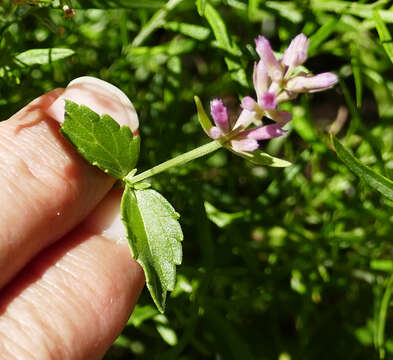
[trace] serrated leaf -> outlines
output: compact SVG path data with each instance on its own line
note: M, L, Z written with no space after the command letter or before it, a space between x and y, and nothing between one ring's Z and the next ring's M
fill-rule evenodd
M33 49L25 51L15 56L15 59L24 64L29 66L38 64L41 65L46 64L72 56L75 52L73 50L64 48L49 48L45 49Z
M80 154L88 161L114 177L120 179L124 178L135 166L139 156L140 139L139 136L133 136L130 128L126 126L119 127L119 124L108 115L100 116L86 106L77 104L66 99L65 112L65 120L61 127L61 131L66 138L75 146Z
M167 291L173 291L176 279L176 265L180 264L182 260L182 251L181 242L183 238L182 230L178 221L179 215L165 198L153 189L141 190L136 190L127 185L123 194L121 206L122 220L126 228L130 247L134 257L141 265L144 270L148 289L159 311L164 312Z
M236 152L234 153L256 164L261 165L275 167L287 167L292 165L292 163L287 161L286 160L274 157L260 150L255 150L257 151L250 152L246 152L242 153Z
M200 100L199 97L195 96L194 95L194 99L197 109L197 114L199 122L205 133L210 137L209 132L212 127L212 125L211 121L206 113Z
M333 136L332 137L333 144L339 158L343 161L345 165L359 177L369 185L378 191L383 195L389 199L393 201L393 181L377 173L362 163Z

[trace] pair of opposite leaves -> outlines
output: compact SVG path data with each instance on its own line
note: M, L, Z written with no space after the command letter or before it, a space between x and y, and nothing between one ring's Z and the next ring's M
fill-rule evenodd
M120 127L109 115L100 116L85 106L67 100L65 108L65 120L61 128L62 133L76 148L85 159L120 181L125 187L121 202L121 210L122 220L127 232L128 241L133 256L140 264L144 270L148 289L159 311L164 312L167 291L174 290L176 278L176 266L182 262L182 249L181 242L183 238L182 230L178 221L179 215L165 198L154 189L141 189L128 183L126 177L135 167L139 156L140 144L140 137L133 135L129 127L125 126Z

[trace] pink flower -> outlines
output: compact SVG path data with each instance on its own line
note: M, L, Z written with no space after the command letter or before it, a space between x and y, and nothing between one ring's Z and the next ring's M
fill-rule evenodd
M271 92L265 92L259 100L260 104L261 107L266 110L272 110L276 108L277 106L277 99L275 94Z
M227 146L236 152L253 152L259 148L259 141L270 139L284 135L286 131L281 128L293 118L289 112L277 109L279 103L296 98L299 93L321 91L329 88L338 82L337 76L331 73L324 73L313 76L305 75L304 69L297 68L306 61L309 44L309 39L303 34L299 34L293 39L279 62L275 56L268 40L261 35L255 40L256 50L261 60L254 65L253 82L256 94L256 100L249 96L245 96L241 102L242 111L234 125L230 125L227 109L220 99L211 100L211 113L215 126L209 127L204 119L202 126L211 138L216 139L226 137ZM276 123L263 126L262 121L265 115ZM253 123L255 128L247 129Z
M309 39L305 35L301 33L294 38L291 42L289 46L285 51L282 59L282 63L289 68L296 67L304 63L307 58L307 53L309 45Z
M229 128L229 120L228 116L227 109L224 105L221 99L213 99L210 104L211 110L211 114L216 125L224 132L228 132Z
M241 132L240 134L230 141L231 146L233 150L239 152L250 151L254 151L258 149L259 145L258 141L266 140L284 135L287 132L281 128L286 124L284 123L274 123L276 124L267 125L252 129Z
M269 75L274 81L278 81L282 79L283 73L283 69L279 61L276 59L270 44L268 40L264 36L260 36L255 40L256 46L256 50L263 62L266 67L267 71Z
M257 96L258 100L261 97L264 92L268 91L268 89L271 83L266 67L261 59L257 64L254 64L253 78L253 82L254 86Z
M287 82L286 89L293 92L297 93L308 92L314 92L326 90L334 85L338 82L338 77L332 73L327 72L323 73L313 76L298 76L291 79Z
M209 131L209 136L214 139L217 139L228 134L233 130L244 126L248 126L252 121L256 114L255 112L249 109L260 106L250 97L245 97L242 102L242 107L246 107L250 108L243 110L233 128L230 127L228 113L226 108L221 99L215 99L211 101L211 114L216 126L211 127ZM265 140L284 135L286 131L281 128L288 120L287 116L284 121L279 123L263 126L252 129L241 131L229 140L229 146L235 151L239 152L250 151L254 151L258 149L259 145L258 141ZM271 110L280 114L285 112L275 110Z

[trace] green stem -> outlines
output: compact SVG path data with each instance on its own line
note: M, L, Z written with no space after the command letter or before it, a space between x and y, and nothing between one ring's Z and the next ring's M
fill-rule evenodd
M125 177L125 181L130 185L135 184L144 180L145 179L155 175L168 169L176 166L180 166L188 162L208 154L217 150L224 145L219 141L211 141L211 142L180 155L143 172L136 176L132 176L132 172Z

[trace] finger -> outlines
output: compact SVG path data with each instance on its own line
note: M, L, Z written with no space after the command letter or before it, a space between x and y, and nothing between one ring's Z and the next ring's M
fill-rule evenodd
M79 104L83 104L91 108L100 115L108 114L114 118L121 125L129 126L136 135L139 125L138 116L132 104L127 97L121 90L109 83L104 83L106 87L98 86L103 82L94 77L79 77L68 84L66 93L55 101L48 110L48 114L62 123L64 120L64 99L71 100ZM115 102L113 97L108 97L108 91L115 96Z
M124 229L120 221L119 208L120 193L117 188L105 198L84 223L79 226L70 234L38 255L0 294L0 354L7 359L60 359L75 360L98 359L102 357L124 326L144 284L144 277L141 268L131 257L125 238Z
M7 282L33 257L41 250L61 237L82 221L101 200L113 185L114 180L96 168L85 162L59 133L59 123L55 120L64 116L64 98L72 97L77 90L79 103L88 102L92 109L96 107L105 112L114 115L115 119L123 123L130 123L130 114L126 111L134 109L128 99L128 106L124 105L124 97L119 97L119 90L113 91L114 87L100 80L88 78L86 87L84 78L75 82L60 95L56 93L47 94L20 111L10 119L0 123L0 202L7 210L0 213L0 288ZM133 111L131 117L135 116Z

